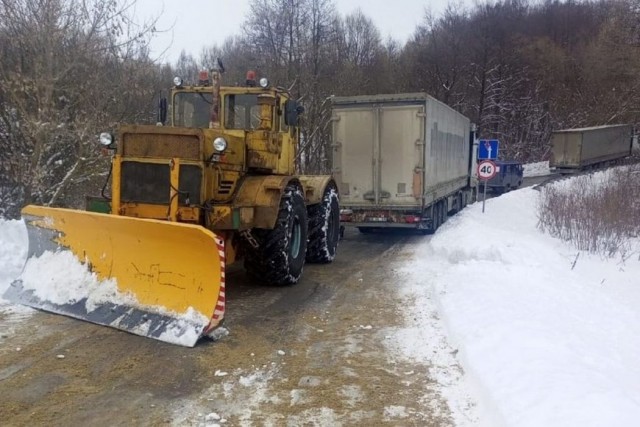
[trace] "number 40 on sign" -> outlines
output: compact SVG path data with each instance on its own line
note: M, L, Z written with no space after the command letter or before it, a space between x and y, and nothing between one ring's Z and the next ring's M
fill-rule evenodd
M484 180L488 180L492 178L496 175L497 171L497 165L493 161L489 160L485 160L480 162L479 161L477 168L477 172L479 179Z

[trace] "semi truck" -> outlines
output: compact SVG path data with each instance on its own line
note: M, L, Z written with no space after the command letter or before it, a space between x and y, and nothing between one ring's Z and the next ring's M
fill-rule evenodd
M332 172L341 194L341 225L355 227L365 233L381 228L412 228L427 233L433 232L452 214L460 210L475 199L477 184L474 140L470 119L424 92L382 95L337 97L332 98Z
M549 164L550 169L562 174L576 173L588 169L614 164L631 155L632 147L632 125L610 125L558 130L553 132L551 139L551 155Z

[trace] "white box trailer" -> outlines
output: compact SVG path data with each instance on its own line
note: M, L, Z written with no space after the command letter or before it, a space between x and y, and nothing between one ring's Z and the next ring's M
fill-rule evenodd
M334 97L332 101L332 125L333 171L340 189L343 225L359 227L362 232L381 227L411 227L434 232L449 214L458 211L474 199L477 182L474 176L475 164L469 119L438 100L424 93L403 94L342 97Z
M551 169L561 173L575 173L587 169L613 164L632 154L632 125L607 125L591 127L559 130L552 133L551 143L552 147L549 165Z

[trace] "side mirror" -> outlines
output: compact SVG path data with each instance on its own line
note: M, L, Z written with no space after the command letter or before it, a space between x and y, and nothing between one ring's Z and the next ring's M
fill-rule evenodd
M167 100L165 97L161 97L159 101L158 110L158 118L157 122L160 124L165 125L167 116Z
M304 112L304 107L298 104L296 101L289 100L285 102L285 124L289 126L298 126L299 115Z

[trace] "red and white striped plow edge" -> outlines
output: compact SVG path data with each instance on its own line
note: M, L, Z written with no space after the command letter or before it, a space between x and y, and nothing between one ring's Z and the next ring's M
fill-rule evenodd
M204 329L203 335L206 335L220 325L224 317L226 303L225 280L225 270L226 264L224 240L216 236L215 239L221 265L220 268L221 273L220 284L220 289L215 310L208 326Z

